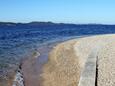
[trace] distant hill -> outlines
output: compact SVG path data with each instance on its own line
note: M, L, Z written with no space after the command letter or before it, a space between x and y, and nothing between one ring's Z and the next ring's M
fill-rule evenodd
M5 22L0 22L0 28L21 28L21 27L25 28L23 27L28 28L35 28L48 27L54 27L54 26L56 27L59 26L57 27L62 26L76 26L73 24L69 24L59 23L45 22L37 22L23 23L19 23Z
M24 23L20 23L6 22L0 22L0 30L1 28L3 29L7 28L12 29L18 28L20 29L27 28L25 29L34 28L47 28L45 27L50 28L71 28L82 27L86 27L86 28L90 26L91 27L96 27L105 26L103 27L111 26L115 26L115 25L109 25L95 24L74 24L60 23L46 22L36 22Z

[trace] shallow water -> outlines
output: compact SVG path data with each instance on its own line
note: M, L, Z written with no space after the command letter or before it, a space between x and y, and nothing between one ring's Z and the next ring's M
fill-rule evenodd
M40 48L39 47L38 51L40 54L41 55L36 58L33 57L28 59L29 60L24 61L23 66L22 64L22 69L25 82L25 86L42 86L41 83L42 85L41 81L42 82L40 75L41 74L43 65L47 62L48 58L48 53L51 49L52 48L48 46L44 46Z
M41 75L43 71L42 70L45 63L47 63L48 59L49 52L58 44L64 41L64 40L56 40L54 41L50 41L50 42L39 47L37 51L41 54L40 55L36 57L37 56L34 56L25 60L24 62L23 60L22 69L23 74L25 85L26 86L43 86L42 83L43 79L42 79ZM70 40L68 39L70 38L66 39L65 40Z

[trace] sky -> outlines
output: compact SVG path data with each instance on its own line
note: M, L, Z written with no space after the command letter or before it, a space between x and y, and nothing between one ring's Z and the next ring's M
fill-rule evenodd
M56 22L61 23L59 22L68 23L93 23L110 24L115 24L115 0L0 0L0 21L9 22L23 22L40 21L49 21Z

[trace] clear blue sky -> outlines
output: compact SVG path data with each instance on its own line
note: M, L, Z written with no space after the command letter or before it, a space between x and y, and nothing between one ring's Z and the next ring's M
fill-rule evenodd
M39 21L50 21L57 22L74 23L102 23L111 24L115 24L115 0L0 0L0 21L17 22L22 22Z

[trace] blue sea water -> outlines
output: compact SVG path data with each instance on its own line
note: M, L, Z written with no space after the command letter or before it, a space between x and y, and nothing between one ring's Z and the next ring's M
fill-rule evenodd
M115 33L115 26L113 25L83 25L79 25L74 27L69 28L67 27L59 28L54 26L53 28L45 27L47 28L28 28L30 29L24 28L14 28L16 29L8 28L0 28L0 71L4 70L8 68L11 68L15 65L19 64L20 60L25 57L27 57L40 46L44 43L47 43L48 41L57 40L67 39L71 37L81 36L86 35L105 34Z

